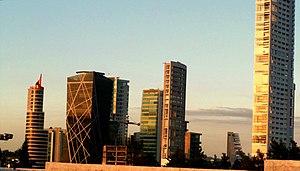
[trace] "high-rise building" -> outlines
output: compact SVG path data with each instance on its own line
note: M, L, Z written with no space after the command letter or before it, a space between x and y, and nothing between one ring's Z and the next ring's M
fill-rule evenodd
M148 89L143 91L141 115L140 137L141 139L143 152L146 157L155 159L159 164L160 162L160 153L161 125L162 111L162 107L163 91L158 89Z
M66 129L64 129L56 127L54 128L50 127L48 130L49 134L48 145L48 161L53 162L69 162L69 158L68 154L69 154L67 143L66 133Z
M161 140L161 165L165 165L168 161L168 157L175 153L178 150L184 153L185 137L186 124L185 123L185 112L186 90L186 86L187 66L179 62L170 61L164 64L164 77L163 108Z
M117 77L109 77L113 82L113 90L112 113L111 120L116 122L118 126L117 134L113 136L115 137L115 142L116 144L113 145L126 145L128 133L128 112L129 92L129 80L124 80L120 79Z
M240 138L238 133L231 132L227 132L227 155L229 158L229 160L232 166L234 164L235 160L240 159L241 159L240 152L242 151L242 147L240 142Z
M101 163L102 161L103 146L107 144L108 138L109 121L111 113L113 92L113 81L106 77L102 73L91 71L82 71L77 73L77 75L68 77L67 82L67 109L66 113L67 117L66 121L67 129L67 138L69 150L70 162L75 163Z
M188 159L196 159L196 157L199 153L201 148L201 133L190 132L186 132L185 135L185 157Z
M255 52L254 73L254 99L253 114L252 137L252 154L254 155L258 149L263 153L267 153L271 140L273 139L278 141L281 140L288 145L293 138L294 132L294 96L295 92L294 75L294 50L295 0L256 0Z
M26 123L26 132L25 137L28 144L28 147L29 161L32 165L33 168L43 168L45 167L45 163L47 160L47 152L48 134L47 130L44 129L44 120L43 103L44 91L44 87L42 87L42 75L40 75L40 79L36 82L35 86L31 86L28 90L27 110Z

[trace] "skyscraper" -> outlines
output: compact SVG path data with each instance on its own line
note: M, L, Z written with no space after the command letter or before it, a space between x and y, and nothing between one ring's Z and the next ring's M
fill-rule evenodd
M140 132L140 136L142 143L143 152L146 157L150 159L152 158L155 159L159 164L160 162L160 153L161 125L162 111L162 107L163 91L158 89L146 89L148 90L143 90L141 118L140 121L141 121Z
M113 136L115 136L116 141L114 145L126 145L128 133L128 112L129 92L129 80L124 80L117 77L109 77L113 82L113 90L112 113L111 120L117 122L118 126L117 134Z
M252 154L254 155L258 149L265 154L268 150L271 139L277 140L281 140L288 145L293 138L294 132L294 94L295 89L294 78L294 40L295 8L295 0L256 0L255 52L254 73L254 99L253 114L252 137Z
M227 155L229 158L229 163L230 161L231 165L233 165L236 159L241 159L240 153L238 153L242 151L241 141L240 143L240 140L239 133L229 132L227 132Z
M80 71L74 76L68 77L67 88L67 118L66 122L67 128L67 138L69 150L70 162L75 163L102 163L102 158L103 146L108 142L108 135L109 123L112 105L113 89L113 81L110 79L105 77L103 73L91 71Z
M32 167L37 168L43 168L45 167L45 163L47 160L47 151L48 135L48 131L44 129L44 120L43 103L44 91L44 87L42 87L42 75L40 75L40 79L36 82L35 86L31 86L28 90L27 110L26 123L26 131L25 136L28 144L28 148L29 160L32 165Z
M168 161L168 157L175 153L178 150L184 153L185 135L186 126L185 121L185 111L186 89L186 84L187 68L183 63L171 61L164 64L164 77L163 108L161 140L161 165L165 165Z

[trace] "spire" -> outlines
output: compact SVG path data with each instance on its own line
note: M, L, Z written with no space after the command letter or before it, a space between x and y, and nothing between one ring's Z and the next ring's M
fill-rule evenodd
M42 85L42 74L40 74L40 77L38 81L36 82L35 87L35 88L40 89L38 88L43 88Z

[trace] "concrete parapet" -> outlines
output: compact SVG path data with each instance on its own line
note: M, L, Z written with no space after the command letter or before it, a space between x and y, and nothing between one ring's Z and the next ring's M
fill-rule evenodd
M219 169L200 169L182 168L160 167L151 167L135 166L131 166L111 165L91 164L81 164L63 163L51 162L47 162L46 165L46 171L94 171L142 171L190 171L223 171Z
M292 160L265 160L264 163L264 171L295 171L300 170L300 161Z

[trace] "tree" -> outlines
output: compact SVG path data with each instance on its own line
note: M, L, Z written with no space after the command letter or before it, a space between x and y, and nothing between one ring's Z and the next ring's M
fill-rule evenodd
M200 147L196 154L194 155L196 156L192 156L191 159L187 160L187 163L188 167L193 168L207 168L208 164L207 160L206 162L206 157L208 157L204 154L204 150L203 152L201 147Z
M218 159L216 154L214 154L214 157L212 162L209 167L210 168L220 168L220 163L219 159Z
M169 167L188 167L186 157L185 159L185 154L182 152L184 151L182 151L178 149L177 151L176 149L176 152L168 158L168 162L166 166Z
M281 140L279 140L279 142L273 139L272 141L271 139L270 147L267 155L268 159L289 160L300 160L300 148L298 147L296 142L292 140L290 144L288 145L287 145Z
M280 140L279 142L273 139L272 138L270 145L267 155L268 159L272 159L285 160L289 159L289 150L286 145L287 144L283 143L281 139Z
M263 153L258 149L256 153L257 155L252 157L252 161L256 170L263 170L264 166L264 162L265 158L264 159L265 154Z
M255 170L255 165L252 160L250 155L246 155L243 151L239 151L238 154L240 157L241 155L241 159L239 159L235 160L234 165L233 163L232 169L241 170Z
M2 167L2 151L0 147L0 167Z
M25 139L24 143L23 143L21 148L16 151L15 152L19 159L19 163L18 166L24 168L28 168L32 167L32 166L29 160L28 145L27 139Z
M221 161L220 166L222 169L229 169L231 165L230 161L229 163L229 157L225 154L227 153L222 153Z
M292 140L290 145L288 149L289 151L289 159L292 160L300 160L300 149L297 145L297 143L293 140Z

